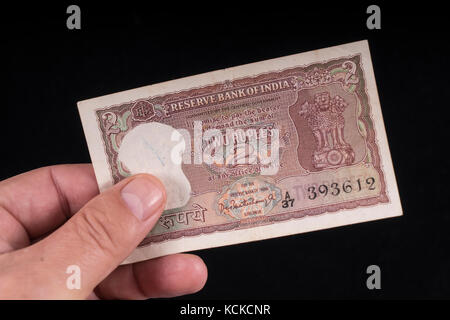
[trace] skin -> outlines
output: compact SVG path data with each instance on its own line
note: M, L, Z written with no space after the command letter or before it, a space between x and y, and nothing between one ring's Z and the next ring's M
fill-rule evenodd
M176 254L123 266L118 266L133 250L145 236L157 221L164 208L165 200L165 191L159 180L150 175L139 175L123 180L100 195L91 164L76 164L45 167L22 174L0 182L0 299L143 299L155 297L172 297L196 292L202 289L207 279L207 268L200 257L189 254ZM164 200L146 221L141 221L133 215L120 196L120 191L131 181L136 178L147 179L163 191ZM81 271L81 289L69 290L66 283L69 276L66 272L68 265L78 265Z

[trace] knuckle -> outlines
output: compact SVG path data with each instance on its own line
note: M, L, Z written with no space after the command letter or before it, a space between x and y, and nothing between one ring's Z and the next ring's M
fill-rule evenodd
M116 250L117 246L113 230L113 225L105 213L95 208L89 208L87 207L80 211L76 224L77 232L82 240L84 242L89 246L100 249L104 253L113 255Z

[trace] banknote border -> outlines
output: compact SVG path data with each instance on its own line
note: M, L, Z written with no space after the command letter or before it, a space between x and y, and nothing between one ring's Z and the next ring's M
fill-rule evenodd
M378 172L381 183L381 189L379 195L362 199L358 199L320 206L318 207L279 213L267 216L258 226L323 214L352 209L363 206L366 207L374 206L380 203L389 203L384 173L381 167L381 158L379 152L379 148L376 137L377 135L373 122L372 107L369 102L369 96L366 84L366 78L362 64L362 53L354 53L349 55L337 57L308 64L300 65L279 70L274 70L266 72L204 86L186 89L134 100L102 108L96 109L97 121L100 126L104 126L100 120L100 112L108 110L119 109L124 106L133 104L139 101L149 101L153 102L158 99L165 98L163 102L179 99L183 97L193 97L207 93L212 93L222 89L225 84L229 86L230 84L234 87L241 87L253 83L258 83L280 78L286 78L298 75L299 72L307 72L319 66L325 69L336 63L349 60L356 59L361 83L355 93L363 103L362 106L369 109L359 115L359 119L363 121L367 129L370 128L367 132L366 145L373 156L373 162L374 169ZM240 220L211 226L193 228L160 234L147 237L139 244L139 248L150 246L153 243L159 243L179 239L185 237L194 237L204 234L208 234L220 231L229 231L237 229L242 229ZM103 130L102 132L105 154L108 159L105 142L105 134ZM111 163L108 163L112 172ZM365 119L365 114L369 119Z
M227 232L217 232L191 237L186 237L164 242L153 242L151 246L145 246L137 248L121 264L126 264L173 253L225 246L236 244L299 234L342 226L401 216L403 213L383 119L368 41L362 40L354 42L347 43L267 60L256 62L150 85L84 100L78 102L78 108L100 191L104 191L113 185L109 174L100 132L98 126L95 111L100 106L112 106L124 101L138 101L145 97L168 94L178 90L183 91L187 87L194 89L210 85L213 78L217 82L221 82L231 79L251 77L256 74L255 70L261 69L269 71L290 69L294 66L304 66L334 59L338 56L351 56L361 52L362 63L366 82L366 90L372 110L371 117L377 121L373 122L383 170L390 202L368 207L361 207L356 210L341 210L330 215L326 214L317 215L315 219L298 219L266 225L256 226L249 231L242 229L234 230L231 235Z

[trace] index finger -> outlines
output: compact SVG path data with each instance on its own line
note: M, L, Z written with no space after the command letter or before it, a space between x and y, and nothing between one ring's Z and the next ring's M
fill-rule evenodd
M56 229L81 208L88 201L99 193L94 172L91 164L68 164L45 167L33 170L13 177L0 182L0 219L6 219L12 217L23 226L31 239L41 236Z

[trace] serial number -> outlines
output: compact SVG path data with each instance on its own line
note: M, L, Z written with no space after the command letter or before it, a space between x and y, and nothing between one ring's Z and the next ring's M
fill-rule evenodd
M347 180L342 183L332 182L330 186L323 184L317 186L311 186L307 188L308 194L308 199L313 200L319 197L333 196L337 196L342 193L349 193L362 191L364 189L371 190L375 190L375 181L376 181L374 177L369 177L365 179L358 179L354 182Z

